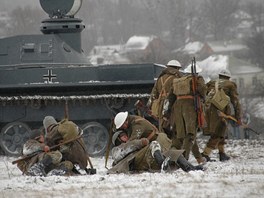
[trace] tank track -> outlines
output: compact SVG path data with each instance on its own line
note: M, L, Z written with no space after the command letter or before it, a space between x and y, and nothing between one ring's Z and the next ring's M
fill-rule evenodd
M18 104L31 105L40 102L45 101L43 102L47 104L50 102L56 102L75 101L88 102L88 103L95 100L101 100L99 99L105 100L110 99L108 100L123 99L128 99L143 98L147 98L151 95L146 93L144 94L109 94L95 95L65 96L46 96L39 95L29 96L0 96L0 105L4 106L8 104Z

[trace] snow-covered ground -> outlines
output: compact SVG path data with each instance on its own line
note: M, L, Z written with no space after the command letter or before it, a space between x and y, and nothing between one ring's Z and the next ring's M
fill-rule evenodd
M63 197L72 197L76 198L87 197L142 197L146 198L153 197L227 197L245 197L249 198L254 197L258 198L264 196L264 140L231 140L227 140L226 151L233 158L229 161L225 162L219 162L216 150L211 156L217 160L216 162L210 162L205 165L207 171L193 171L186 173L179 169L171 173L146 173L130 175L123 174L115 175L107 175L104 166L105 162L104 158L92 158L93 164L97 170L97 174L95 175L64 177L53 176L49 177L37 177L23 176L16 166L11 163L15 158L0 156L0 198L14 197L25 198L39 197L37 198L50 197L56 198ZM204 148L205 139L199 139L200 148ZM195 160L192 156L190 161L195 164ZM109 160L108 167L112 164Z

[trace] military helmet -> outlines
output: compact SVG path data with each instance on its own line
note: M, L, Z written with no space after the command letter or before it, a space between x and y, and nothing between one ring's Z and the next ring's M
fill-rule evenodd
M125 112L120 112L116 115L114 119L114 123L116 127L116 129L118 129L123 125L126 120L128 116L128 112L127 111Z
M121 130L119 130L115 132L112 137L112 141L113 145L116 145L116 141L118 137L123 131Z
M181 68L182 67L179 61L175 60L170 60L167 64L167 66L176 67Z
M228 69L224 69L220 71L219 74L219 75L229 77L230 79L231 75L231 74L229 70Z
M46 134L47 132L47 130L49 126L56 124L58 124L54 117L50 116L46 116L43 121L43 125L45 129Z
M190 65L188 66L184 69L184 73L192 73L192 69L191 71L192 65ZM202 68L198 65L196 63L196 73L200 73L202 70Z

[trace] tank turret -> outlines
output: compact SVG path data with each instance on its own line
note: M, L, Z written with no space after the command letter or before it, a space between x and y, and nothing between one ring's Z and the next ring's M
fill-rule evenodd
M42 21L40 30L43 34L35 35L19 35L0 39L0 126L1 130L0 137L0 145L5 154L16 156L21 154L22 145L33 131L42 129L42 121L46 115L50 115L59 120L64 118L64 107L66 102L68 104L70 119L77 123L84 131L84 138L88 152L93 156L102 155L105 151L107 145L111 120L118 111L130 111L138 99L146 100L154 84L156 78L164 67L150 63L143 64L103 65L95 66L91 65L81 47L81 32L86 28L82 21L74 17L82 5L82 0L40 0L40 4L45 12L48 14L49 18Z

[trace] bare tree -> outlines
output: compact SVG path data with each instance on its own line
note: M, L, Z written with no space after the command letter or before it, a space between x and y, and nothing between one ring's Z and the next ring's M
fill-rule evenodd
M228 35L228 31L233 27L236 22L235 20L234 13L238 10L239 6L239 0L204 0L204 2L202 5L203 11L202 9L204 23L207 24L208 30L209 31L214 35L214 39L217 40L221 40L227 37Z
M257 33L246 41L248 48L249 46L250 51L250 55L252 62L258 65L264 69L264 55L263 57L264 51L264 31Z

